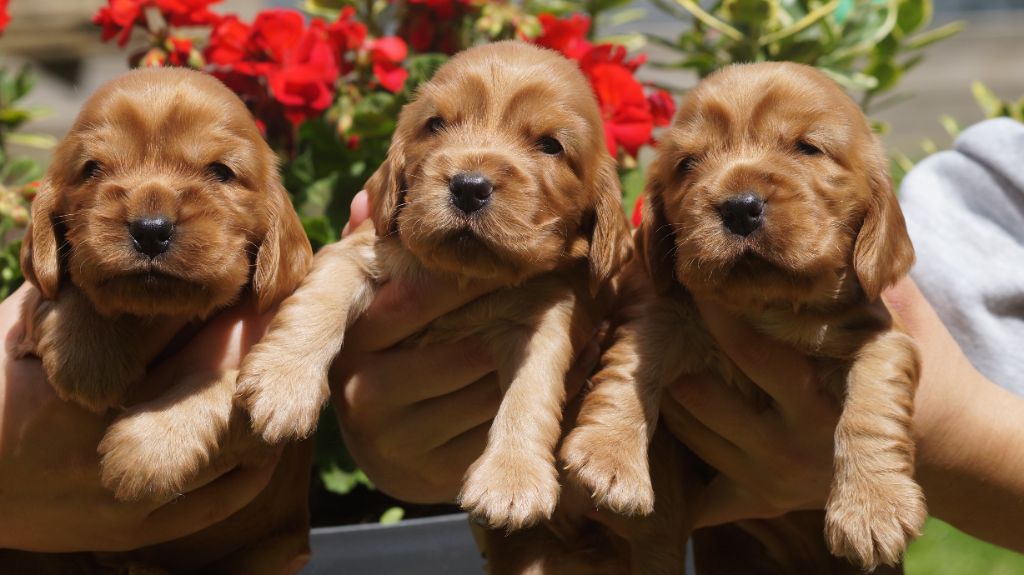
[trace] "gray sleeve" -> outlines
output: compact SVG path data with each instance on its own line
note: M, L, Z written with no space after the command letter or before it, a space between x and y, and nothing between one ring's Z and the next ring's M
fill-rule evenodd
M953 150L941 152L922 161L907 175L902 184L900 198L917 256L912 275L973 364L994 383L1024 396L1024 124L1004 118L985 121L966 130L956 141Z

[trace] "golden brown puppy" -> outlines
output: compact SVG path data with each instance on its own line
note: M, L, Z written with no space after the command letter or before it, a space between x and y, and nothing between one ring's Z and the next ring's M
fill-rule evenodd
M26 336L21 351L39 355L49 380L61 397L98 412L127 405L129 388L143 377L158 333L170 335L234 302L249 288L260 309L268 308L293 290L311 266L312 250L278 177L276 155L267 147L243 103L214 77L182 69L136 70L108 83L88 100L66 138L60 143L33 206L33 217L22 251L22 264L28 281L39 290L25 308ZM268 448L246 437L247 418L232 406L237 372L193 374L154 398L127 407L112 424L100 446L102 481L120 500L167 499L180 492L202 467L229 450L237 457L260 457ZM289 485L303 493L306 468ZM220 558L215 551L204 555L202 544L190 557ZM267 533L273 518L255 531ZM233 535L221 541L247 542Z
M491 426L487 449L468 471L460 497L462 506L495 527L519 528L550 516L558 500L559 484L554 455L565 396L564 377L576 350L589 338L602 316L607 284L631 252L630 234L621 206L615 163L605 149L601 119L595 99L579 68L554 52L515 41L473 48L451 59L403 110L386 161L367 183L374 211L371 224L317 254L313 270L296 293L286 300L266 335L243 362L239 385L256 429L270 442L309 435L328 392L327 371L350 325L370 304L377 286L394 278L413 283L426 272L452 276L463 282L485 279L507 286L431 323L417 340L421 342L475 338L489 346L497 360L503 402Z
M658 295L636 319L622 328L582 408L580 424L566 440L562 455L577 478L595 493L598 502L615 510L648 512L653 497L647 477L646 438L655 426L662 385L685 373L714 370L756 402L765 399L705 333L690 294L718 301L766 333L818 359L820 381L844 406L835 435L835 476L827 505L826 536L832 551L867 567L898 562L909 539L918 534L926 515L923 494L913 479L914 449L909 428L921 361L913 341L894 323L878 295L907 272L915 259L887 171L887 159L860 110L831 80L808 66L769 63L731 67L708 78L688 95L671 130L659 142L659 155L650 169L638 251Z

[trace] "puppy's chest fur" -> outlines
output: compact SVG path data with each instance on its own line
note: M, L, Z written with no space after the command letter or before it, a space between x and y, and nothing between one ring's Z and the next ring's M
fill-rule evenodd
M857 356L858 350L874 338L893 328L891 317L882 302L859 302L833 310L795 310L777 307L760 310L733 310L756 330L814 359L820 381L830 393L841 400L844 393L846 376ZM680 374L707 371L719 373L726 382L737 387L746 398L760 403L767 399L761 391L718 346L707 330L697 308L689 295L683 292L654 298L648 318L657 325L654 332L675 334L671 348L677 357L669 357L668 381Z

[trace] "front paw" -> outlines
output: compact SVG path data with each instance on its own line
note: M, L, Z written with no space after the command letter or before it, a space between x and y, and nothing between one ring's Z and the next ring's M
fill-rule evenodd
M137 501L143 499L162 501L181 493L188 481L194 478L200 469L208 464L214 438L209 438L205 441L185 433L164 414L157 412L140 412L127 415L115 421L109 428L98 448L101 458L101 481L103 486L113 492L118 501Z
M43 365L49 382L60 398L64 401L75 403L95 413L101 414L122 404L128 386L133 376L141 377L141 373L133 374L108 368L106 373L96 373L96 366L84 366L77 368L60 362L55 358L43 357Z
M565 440L561 453L565 468L574 479L591 493L594 503L617 513L627 515L648 515L654 511L654 494L648 464L648 442L646 432L641 425L632 429L623 428L619 429L592 424L576 427Z
M912 539L919 536L927 514L924 497L920 487L909 476L892 474L874 478L869 482L839 481L834 488L826 507L826 538L833 553L846 558L867 569L873 569L880 564L895 565L900 561L907 546Z
M488 449L469 469L459 497L460 506L475 517L482 518L491 528L505 528L512 530L530 526L541 520L550 518L558 501L559 491L557 472L552 464L544 458L531 457L524 453L514 453L510 450L498 451Z
M245 358L238 378L237 395L250 416L254 432L267 442L273 444L305 438L315 431L321 409L329 396L326 368L309 359L284 356L268 343L261 343Z

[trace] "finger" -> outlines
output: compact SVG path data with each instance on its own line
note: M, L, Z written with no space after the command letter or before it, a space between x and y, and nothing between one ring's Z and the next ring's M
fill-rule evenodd
M733 443L712 431L698 420L683 407L670 398L662 402L661 416L666 426L673 435L704 461L721 472L731 476L743 476L751 471L749 460L745 453Z
M696 523L696 528L712 526L747 519L771 517L778 515L782 512L773 509L761 499L740 487L725 475L719 474L712 481L703 495L702 507Z
M140 547L190 535L225 519L252 501L270 482L277 464L275 460L257 467L238 467L206 486L186 494L150 513L140 530Z
M499 287L501 283L495 280L473 281L461 286L455 278L430 276L389 282L377 289L372 303L367 311L346 333L346 347L351 351L361 352L382 350L390 347L421 330L432 321Z
M789 418L799 417L800 412L813 406L820 398L821 393L814 365L809 359L788 346L758 333L747 324L712 302L698 300L697 304L705 324L727 356L734 361L743 373L775 400L782 412Z
M462 480L469 466L481 456L487 444L489 430L492 422L488 421L454 438L430 453L438 471L439 483L443 488L436 494L435 501L455 501L461 488Z
M362 190L353 197L350 206L350 216L341 233L341 237L346 237L369 217L370 209L367 190Z
M466 341L425 346L398 347L379 352L359 355L351 358L343 353L331 371L331 384L344 387L345 399L354 406L384 404L402 406L451 393L473 383L497 368L489 350L480 342ZM349 361L359 363L355 366L348 365Z
M683 376L671 385L668 390L670 396L694 418L714 433L724 438L731 443L745 450L758 448L777 433L779 425L778 416L771 410L759 411L734 388L709 373Z
M408 430L408 436L421 444L425 451L433 450L448 443L457 437L493 419L497 413L502 397L497 375L493 372L470 385L447 395L433 398L420 402L411 407L399 425L401 429Z

